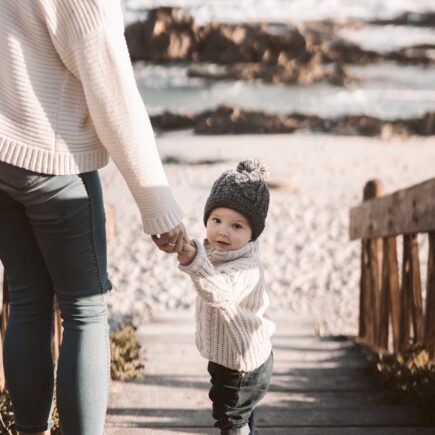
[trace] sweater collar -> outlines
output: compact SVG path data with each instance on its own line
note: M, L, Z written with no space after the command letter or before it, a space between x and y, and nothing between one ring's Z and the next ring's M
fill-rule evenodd
M214 249L209 242L208 239L204 239L204 246L208 257L210 261L215 262L224 262L232 260L243 257L249 258L257 255L259 247L259 240L252 241L247 243L247 244L236 250L224 251L219 251Z

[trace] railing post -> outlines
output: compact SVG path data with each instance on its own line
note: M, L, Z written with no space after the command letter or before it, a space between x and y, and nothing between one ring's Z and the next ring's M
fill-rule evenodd
M426 348L431 358L435 357L435 232L429 232L429 244L428 267L427 284L426 307L425 312L426 316L425 329L425 340Z
M423 182L371 201L366 200L380 196L378 180L367 183L364 189L364 202L350 210L349 236L351 240L362 239L360 299L359 341L373 348L378 352L389 351L389 332L390 328L389 317L391 312L394 353L400 353L408 349L411 344L417 342L422 344L427 350L431 358L435 361L435 182L435 178ZM423 311L418 240L419 233L427 233L429 237L429 246L426 301ZM400 287L397 257L396 240L398 235L403 235L403 256ZM382 266L381 283L379 271ZM380 254L380 247L383 243L383 248Z
M389 316L391 311L391 315L393 338L393 350L397 353L399 346L400 308L399 293L399 285L398 266L396 240L395 236L384 237L384 252L383 257L382 280L380 303L380 316L378 340L378 346L388 351L389 323Z
M419 252L418 235L416 234L411 235L412 245L411 247L412 261L412 317L413 323L414 339L421 344L424 344L424 321L422 297L421 278L420 269Z
M411 316L414 335L414 340L423 343L424 337L424 327L422 303L421 288L420 268L418 250L418 243L417 234L405 234L403 237L404 242L403 253L402 278L401 303L401 315L400 340L399 351L404 351L409 347L410 341L410 334Z
M382 283L382 239L362 239L361 269L360 294L360 308L359 337L363 339L369 344L373 344L377 341L380 313L380 290ZM384 188L383 183L379 180L371 180L364 186L363 197L364 201L384 195Z

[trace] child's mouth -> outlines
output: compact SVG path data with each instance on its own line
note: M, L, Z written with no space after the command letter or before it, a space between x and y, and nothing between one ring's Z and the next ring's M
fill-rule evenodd
M230 243L229 242L221 241L216 241L216 244L221 247L226 247L230 246Z

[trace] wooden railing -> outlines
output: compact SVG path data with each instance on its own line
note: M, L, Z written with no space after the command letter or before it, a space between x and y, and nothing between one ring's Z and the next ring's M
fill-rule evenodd
M10 301L9 296L8 283L6 275L6 271L4 271L3 280L3 295L1 316L0 323L0 391L4 390L5 386L5 380L3 364L3 344L7 323L9 316L9 305ZM55 362L58 360L60 348L62 340L62 325L60 311L55 300L53 309L54 309L53 347L53 358ZM113 207L105 205L106 223L106 237L108 241L114 238L116 233L115 222L115 212Z
M384 195L384 187L380 180L369 181L364 188L363 196L364 202L350 211L350 240L362 239L360 295L359 336L358 341L381 353L406 351L413 343L420 342L426 349L432 358L435 356L435 178L389 195ZM428 254L426 296L424 308L423 303L419 254L419 237L420 233L427 233L429 250ZM400 277L396 246L398 235L403 240L403 254Z

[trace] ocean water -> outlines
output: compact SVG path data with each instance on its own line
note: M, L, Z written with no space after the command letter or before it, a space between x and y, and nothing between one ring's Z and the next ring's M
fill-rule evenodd
M150 114L158 114L167 111L178 113L197 112L213 108L219 105L237 106L250 110L262 110L271 113L291 113L296 112L327 117L364 114L384 119L395 119L422 116L426 111L435 111L435 68L428 69L388 63L384 64L350 68L353 75L363 78L363 82L347 87L338 87L323 83L308 86L272 85L259 82L226 81L222 82L210 82L200 79L187 77L187 68L178 66L167 67L138 64L134 68L139 89Z
M364 114L385 119L406 118L423 115L426 111L435 111L435 67L428 68L382 63L361 67L351 67L352 73L362 81L347 87L337 87L324 83L307 86L291 85L269 85L257 81L251 82L228 81L214 82L188 77L186 66L156 66L137 63L134 68L139 89L150 114L158 114L166 110L178 113L197 112L220 105L237 106L252 110L263 110L273 113L289 113L296 112L331 117L349 114L355 115ZM143 18L150 8L161 6L177 6L193 16L199 25L213 21L228 22L289 22L298 24L306 20L330 19L341 20L356 18L363 19L390 18L404 12L418 13L435 11L435 0L240 0L236 2L228 0L165 0L122 0L126 23ZM340 36L367 49L386 52L419 44L435 44L435 29L412 26L400 26L386 25L342 30Z
M371 50L384 53L400 49L401 48L410 47L422 44L431 44L435 45L435 29L416 27L418 26L406 26L387 25L383 26L373 26L357 29L342 29L338 34L343 38L348 40L367 50ZM435 57L435 52L432 56Z
M161 6L176 6L181 8L192 15L198 24L203 24L211 21L228 22L257 22L261 21L276 22L292 22L297 23L303 21L325 19L342 20L352 18L370 19L375 18L388 18L393 17L403 12L414 12L418 13L435 10L434 0L299 0L170 0L122 0L126 22L130 22L142 18L148 9Z

